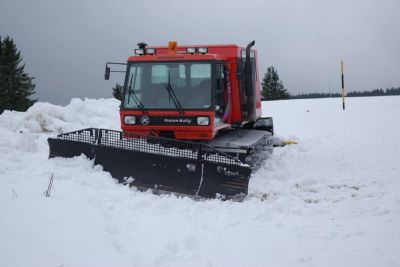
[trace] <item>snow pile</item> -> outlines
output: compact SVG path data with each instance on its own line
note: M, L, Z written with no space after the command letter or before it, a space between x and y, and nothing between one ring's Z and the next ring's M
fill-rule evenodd
M45 103L37 103L30 108L26 112L6 111L0 116L0 146L3 150L11 148L33 152L36 151L36 147L37 143L44 144L38 140L44 141L50 135L58 134L85 128L93 127L120 130L118 109L120 101L113 99L72 99L70 104L64 107Z
M347 110L342 111L339 99L281 101L264 103L264 115L274 117L276 135L285 139L296 139L300 144L275 149L272 157L251 177L248 198L243 202L211 200L201 201L169 195L157 196L118 184L104 171L83 156L70 159L48 159L47 137L63 132L92 127L119 129L118 101L111 99L74 99L66 108L45 103L37 103L25 113L4 112L0 117L0 266L247 266L400 266L400 168L398 162L400 155L400 142L398 116L400 109L400 97L379 97L375 98L348 98ZM53 187L49 198L43 196L53 176Z
M120 103L120 101L113 99L72 99L69 105L64 107L47 103L37 103L30 108L26 112L6 111L1 115L1 126L12 131L19 130L26 130L32 133L54 132L57 133L66 132L86 127L98 127L114 129L119 129L119 115L117 111Z

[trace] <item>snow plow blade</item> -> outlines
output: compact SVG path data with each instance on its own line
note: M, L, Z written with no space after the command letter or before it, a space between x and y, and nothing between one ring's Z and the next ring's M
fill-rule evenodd
M96 164L102 165L104 170L108 172L121 183L127 183L140 189L148 189L166 191L209 198L220 197L229 199L247 195L249 179L252 171L250 167L239 160L208 145L203 144L149 136L134 135L112 130L90 128L73 132L61 134L54 138L48 138L50 151L49 158L60 157L72 157L84 154Z

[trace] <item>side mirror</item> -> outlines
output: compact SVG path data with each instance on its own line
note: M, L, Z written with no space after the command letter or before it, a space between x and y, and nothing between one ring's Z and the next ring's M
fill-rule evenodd
M109 62L107 62L106 65L105 72L104 76L105 80L109 80L110 76L110 73L113 72L125 73L125 71L120 70L114 71L116 70L112 71L111 72L109 65L122 65L126 66L128 64L126 63Z
M105 72L104 76L105 80L109 80L110 76L110 67L106 66Z

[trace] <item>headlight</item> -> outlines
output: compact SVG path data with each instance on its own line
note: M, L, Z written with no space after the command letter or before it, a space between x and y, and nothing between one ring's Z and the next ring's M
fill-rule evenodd
M124 119L124 123L127 124L135 124L136 122L136 117L134 116L125 116Z
M206 126L204 125L209 125L209 117L197 117L197 124L199 125Z

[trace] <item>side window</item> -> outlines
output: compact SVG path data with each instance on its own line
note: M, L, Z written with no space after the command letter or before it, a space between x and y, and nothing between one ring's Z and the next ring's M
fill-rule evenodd
M222 65L217 65L216 78L216 85L217 93L223 91L224 91L225 83L224 70L224 66Z
M215 98L215 106L217 118L222 116L225 109L226 103L226 96L227 98L226 91L226 83L225 70L224 65L220 64L221 65L216 65L216 70L215 77L216 81Z
M245 119L251 119L255 112L253 103L254 105L256 90L258 81L258 77L256 67L255 51L250 51L250 60L251 70L252 88L246 88L246 77L248 73L248 70L246 70L246 51L244 48L241 52L240 68L241 66L240 85L239 91L240 93L240 97L242 116Z
M254 51L250 51L250 60L253 72L252 70L252 74L253 82L255 85L255 81L257 81L258 80L256 68L255 53ZM242 58L242 66L243 70L245 68L246 56L246 51L244 50L243 49L241 54Z

